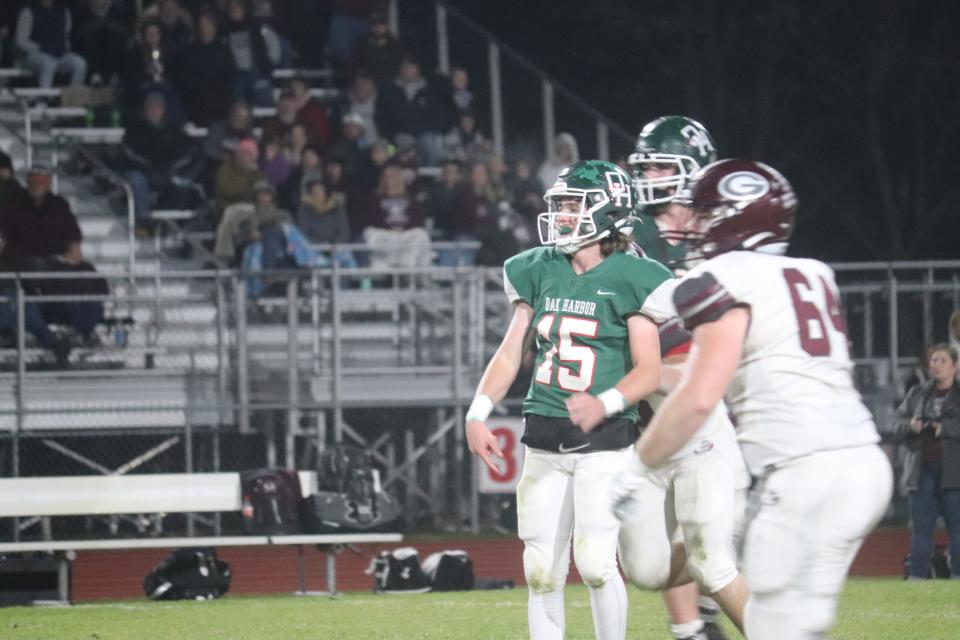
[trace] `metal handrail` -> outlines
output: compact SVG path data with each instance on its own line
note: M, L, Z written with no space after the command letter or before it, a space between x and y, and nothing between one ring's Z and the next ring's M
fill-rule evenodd
M73 145L71 150L83 156L105 174L108 179L120 187L124 192L127 203L128 249L127 261L130 289L135 289L136 241L136 235L135 230L136 226L135 205L132 189L128 181L114 171L95 155L79 145Z
M571 90L530 61L514 49L495 36L461 11L443 0L437 0L437 3L469 29L478 35L491 42L527 71L537 76L543 81L549 82L562 96L572 102L575 106L591 115L595 119L605 124L611 131L631 143L635 136L626 129L590 105Z

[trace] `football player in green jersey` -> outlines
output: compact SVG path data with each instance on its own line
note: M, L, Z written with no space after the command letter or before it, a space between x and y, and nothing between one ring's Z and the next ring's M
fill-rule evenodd
M618 524L604 491L636 440L636 403L657 388L661 369L657 326L649 317L654 314L652 293L673 279L671 273L657 262L626 253L637 194L629 175L611 162L580 161L565 169L544 196L549 209L538 218L541 246L514 256L504 264L504 288L515 309L502 343L489 363L465 418L469 449L494 470L492 456L501 455L496 439L485 423L492 409L503 397L518 372L528 329L536 333L537 355L529 391L524 403L526 457L517 492L519 534L524 543L524 570L529 589L528 617L531 637L538 640L564 637L564 589L572 540L576 567L589 589L596 635L601 640L621 640L626 630L626 591L617 566ZM597 427L585 434L577 425Z
M648 123L640 130L634 152L628 159L642 205L638 214L641 224L634 226L634 245L639 254L658 260L681 273L686 261L687 245L680 237L692 216L690 209L673 201L673 197L684 188L689 177L698 169L714 161L718 157L714 140L705 127L693 119L682 116L662 116ZM719 612L716 602L708 596L700 596L695 583L664 589L663 598L670 617L671 633L679 640L726 640L726 636L716 622ZM742 500L749 485L749 478L736 445L731 443L732 428L723 416L718 416L718 428L728 432L718 440L714 435L718 451L687 460L679 457L675 464L687 474L695 470L695 475L709 478L703 485L718 491L729 484L728 471L721 467L731 465L724 461L719 464L709 459L728 452L738 473L734 479L738 499ZM639 513L635 524L625 523L621 535L621 561L628 577L637 582L636 575L650 575L650 545L647 526L652 519ZM664 352L664 363L680 363L686 359L685 348L689 348L689 336L677 335L684 330L670 323L661 327L661 346ZM699 579L708 583L725 582L730 574L731 557L721 562L722 553L713 553L713 567L694 567ZM686 514L678 508L686 523L679 528L698 532L697 539L706 540L712 536L698 531L706 524L708 531L723 532L725 524L718 524L698 513ZM695 493L699 484L695 479L680 482ZM676 499L689 502L684 490L672 489ZM733 511L742 512L738 501ZM645 547L643 554L635 551Z
M689 209L673 202L672 198L682 189L691 175L698 169L717 159L716 144L705 127L693 119L682 116L663 116L648 123L641 129L634 151L627 159L634 177L640 203L637 216L644 223L635 227L634 240L646 256L676 269L686 258L687 247L678 235L686 226L691 216Z

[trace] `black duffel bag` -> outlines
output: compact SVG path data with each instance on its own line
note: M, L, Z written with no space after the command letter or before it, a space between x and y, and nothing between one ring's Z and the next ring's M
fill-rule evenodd
M229 590L231 582L231 571L227 563L217 558L215 550L211 547L175 549L162 561L147 573L143 582L143 588L146 596L153 600L212 599L222 596Z

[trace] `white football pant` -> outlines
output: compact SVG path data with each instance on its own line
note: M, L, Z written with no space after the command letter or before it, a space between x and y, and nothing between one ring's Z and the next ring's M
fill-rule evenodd
M888 460L877 445L869 445L816 453L790 461L768 474L751 493L744 554L745 576L751 593L745 611L745 632L749 640L812 640L825 637L834 622L838 597L842 591L848 570L864 538L877 524L888 507L892 490L892 473Z

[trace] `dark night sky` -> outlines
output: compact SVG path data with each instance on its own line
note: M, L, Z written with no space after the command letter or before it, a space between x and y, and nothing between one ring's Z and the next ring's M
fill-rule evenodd
M780 169L796 186L801 202L794 252L833 260L909 258L960 258L960 176L960 42L955 33L960 11L954 2L815 0L803 3L737 0L612 0L604 1L453 0L452 4L634 134L643 123L662 114L679 113L700 119L715 136L722 156L758 158ZM539 82L504 58L504 82L509 146L540 152ZM452 23L452 60L464 63L478 79L487 73L480 39ZM558 128L571 130L581 139L584 154L591 154L593 125L558 97ZM629 145L619 143L612 151L623 153ZM429 48L432 32L420 39Z

